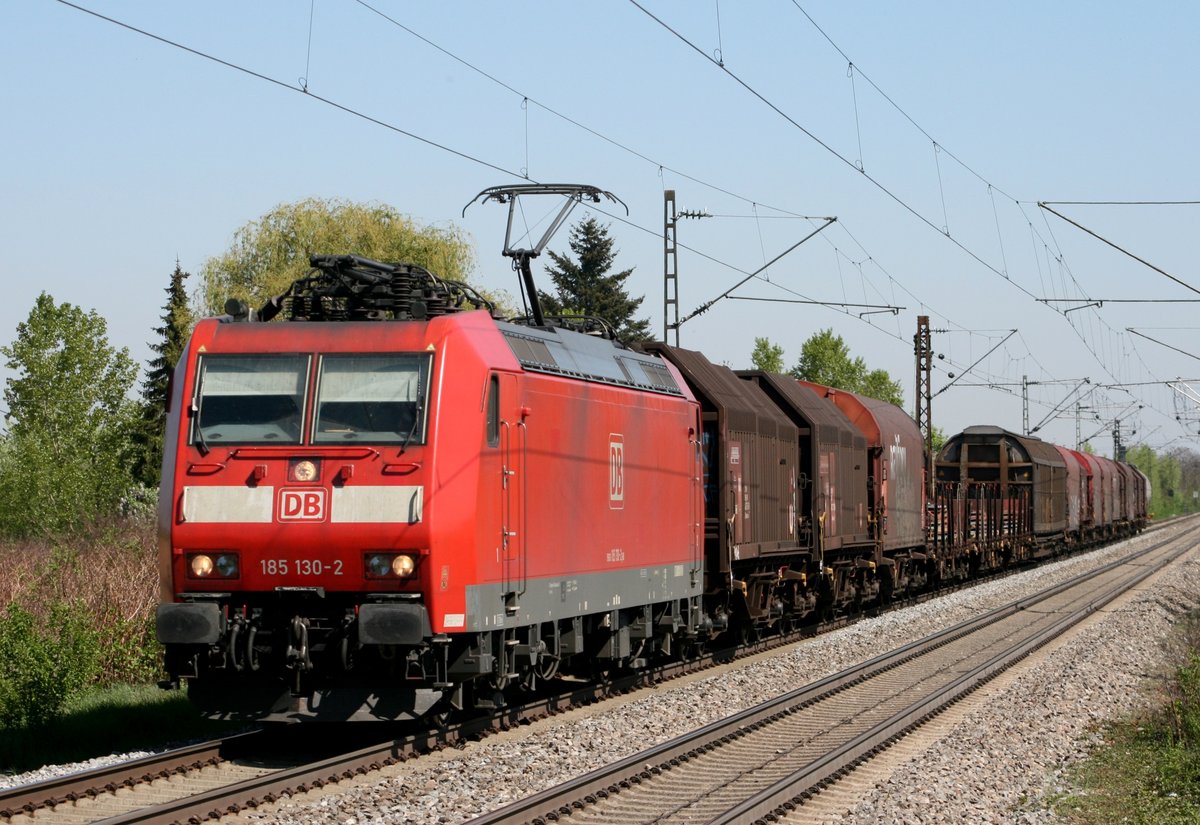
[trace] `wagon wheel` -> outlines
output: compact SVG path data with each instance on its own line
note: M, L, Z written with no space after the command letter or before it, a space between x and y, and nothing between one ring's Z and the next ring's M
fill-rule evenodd
M777 634L781 636L786 636L792 632L795 628L795 623L791 615L785 614L776 623Z

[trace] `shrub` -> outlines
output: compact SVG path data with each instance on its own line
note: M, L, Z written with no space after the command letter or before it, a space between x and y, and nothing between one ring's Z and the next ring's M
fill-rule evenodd
M52 604L43 623L19 605L11 604L0 622L0 659L6 666L0 673L0 727L13 728L44 725L56 717L70 698L94 679L99 665L99 638L86 608L80 600Z

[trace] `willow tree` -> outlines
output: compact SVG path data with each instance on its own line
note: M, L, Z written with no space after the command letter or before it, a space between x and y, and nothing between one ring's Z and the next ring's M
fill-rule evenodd
M459 227L423 226L387 204L365 204L336 199L311 198L294 203L282 204L237 230L228 251L208 260L201 269L198 299L200 314L221 313L227 298L241 299L252 307L259 307L268 299L284 292L295 280L308 274L310 255L351 254L383 261L415 263L446 279L465 281L473 263L473 251Z

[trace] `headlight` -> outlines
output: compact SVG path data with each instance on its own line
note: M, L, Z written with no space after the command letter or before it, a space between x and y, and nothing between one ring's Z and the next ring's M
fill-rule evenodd
M392 560L391 569L394 574L399 577L404 578L411 576L415 570L415 561L410 555L398 555Z
M201 554L190 557L190 569L193 576L201 578L207 577L211 575L215 566L212 559L209 555Z
M408 578L414 575L416 568L416 558L409 554L383 553L372 553L366 555L365 566L367 578Z
M319 460L302 459L293 459L289 464L289 480L295 482L307 483L319 480L320 470L320 464Z
M239 577L239 559L236 553L199 553L187 555L188 567L190 577L197 578L230 579Z

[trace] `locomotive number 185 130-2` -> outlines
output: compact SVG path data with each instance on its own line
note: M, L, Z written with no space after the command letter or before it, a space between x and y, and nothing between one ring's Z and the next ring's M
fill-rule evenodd
M336 560L325 562L319 559L260 559L261 574L271 576L285 576L291 574L305 576L333 575L338 576L343 575L343 560Z

